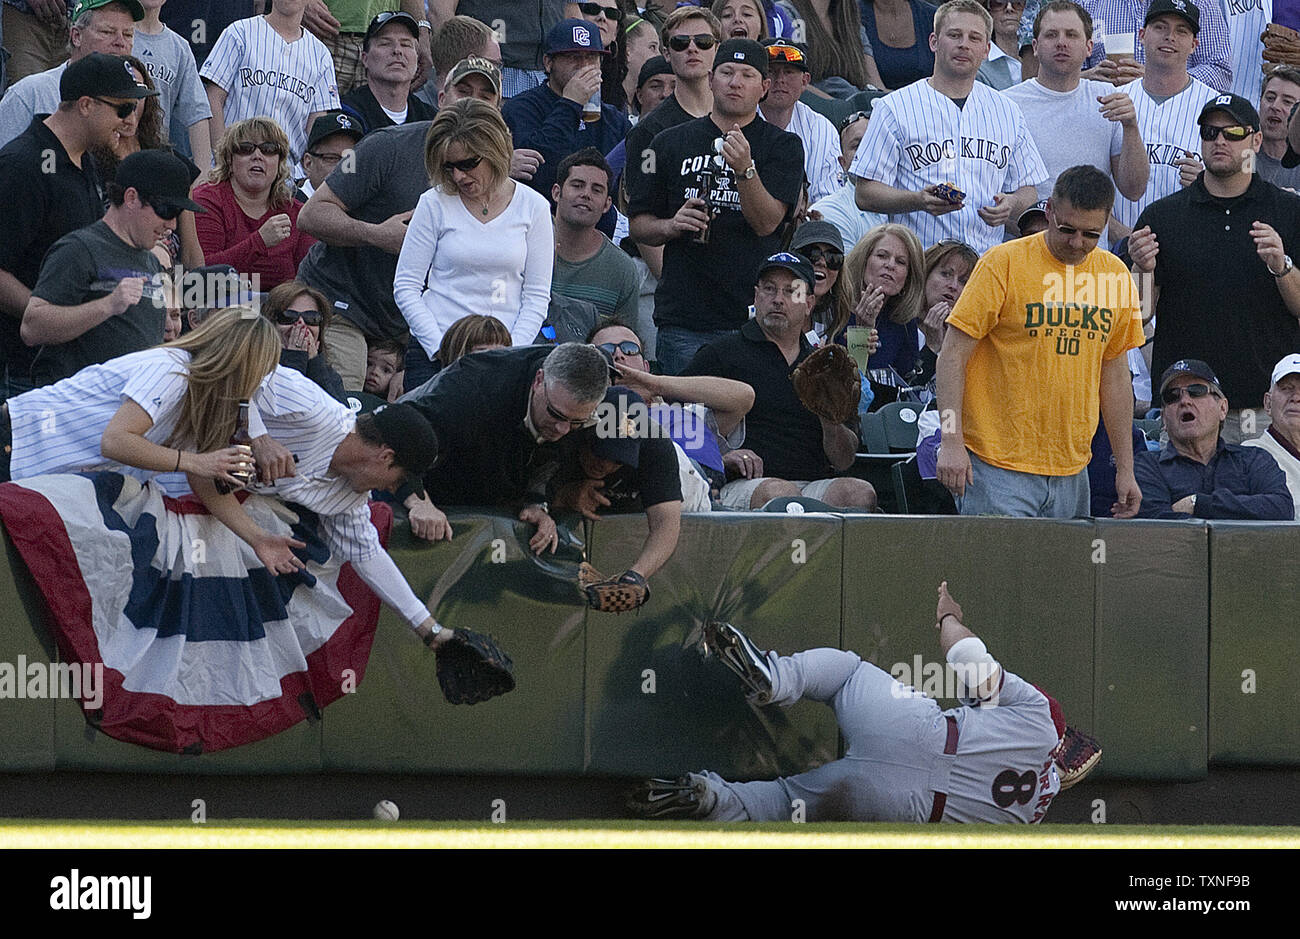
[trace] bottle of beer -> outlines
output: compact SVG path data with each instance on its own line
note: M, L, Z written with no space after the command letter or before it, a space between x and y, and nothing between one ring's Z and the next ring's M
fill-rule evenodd
M239 411L235 430L229 439L229 445L251 447L252 439L249 429L249 417L250 401L242 400L239 405ZM234 471L230 474L240 481L242 487L249 487L255 478L255 470L244 471ZM219 493L226 494L233 491L233 486L219 479L214 482Z
M711 198L711 194L714 182L714 173L707 168L697 173L697 181L699 188L699 198L705 202L703 211L709 216L710 222L713 216L713 208ZM697 244L709 244L709 227L705 229L696 233L692 241Z

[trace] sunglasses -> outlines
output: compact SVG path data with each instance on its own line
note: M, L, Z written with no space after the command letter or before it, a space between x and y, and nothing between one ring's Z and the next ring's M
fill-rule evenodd
M1025 0L990 0L989 7L990 11L995 11L1008 8L1015 9L1023 9L1026 4Z
M590 16L595 16L603 13L607 19L616 23L621 22L624 16L624 12L619 7L606 7L594 2L583 2L577 4L581 12Z
M1081 235L1083 239L1091 241L1099 241L1102 236L1102 232L1093 230L1082 230L1072 226L1064 225L1058 223L1054 223L1056 228L1061 234L1066 236Z
M1182 392L1186 392L1188 397L1194 399L1204 398L1207 394L1216 397L1220 397L1219 393L1206 384L1202 383L1194 383L1176 388L1169 388L1161 393L1161 399L1164 404L1171 405L1179 401L1182 396Z
M176 219L184 209L181 207L162 202L152 197L147 196L143 196L142 199L153 211L161 220L168 221Z
M868 111L860 110L848 115L839 122L838 129L841 133L859 120L864 119L870 119L870 114Z
M265 156L269 157L273 156L277 157L281 156L283 152L281 148L278 144L271 142L251 143L246 142L237 144L233 148L233 154L240 156L249 156L258 151Z
M610 342L598 344L597 348L612 357L616 351L621 353L626 356L638 356L642 355L642 347L635 342L630 340L625 340L616 343Z
M483 156L475 156L466 159L455 161L444 161L444 168L447 170L458 170L462 172L467 173L475 169L482 162Z
M336 164L342 160L344 154L337 154L323 153L307 150L307 154L320 161L328 165L332 165Z
M120 103L109 101L103 98L95 97L92 99L108 106L114 110L118 118L124 119L130 116L136 109L139 102L134 100Z
M818 261L822 261L829 270L841 270L845 257L843 252L832 249L823 249L819 247L813 247L804 252L804 256L810 263L815 265Z
M671 50L679 52L687 51L692 41L700 51L711 49L717 42L716 38L710 33L688 35L677 35L670 37L668 43Z
M572 429L582 429L595 426L598 420L594 413L590 417L579 419L571 418L559 412L550 404L544 377L542 387L543 398L546 411L551 418L558 422L566 424Z
M1223 127L1211 125L1201 125L1199 129L1201 139L1208 142L1216 140L1221 133L1227 141L1238 142L1244 140L1252 133L1251 129L1240 125L1234 125Z
M284 310L277 313L275 319L277 324L286 326L293 325L300 317L306 326L319 326L323 319L323 314L316 310L301 311L293 310Z
M788 63L803 63L805 58L803 52L796 47L777 41L767 46L769 60L776 61L784 61Z

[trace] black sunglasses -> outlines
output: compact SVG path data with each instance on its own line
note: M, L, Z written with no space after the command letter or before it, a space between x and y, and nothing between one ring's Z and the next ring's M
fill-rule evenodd
M1234 125L1222 127L1211 125L1201 125L1199 129L1201 139L1208 142L1216 140L1221 133L1226 140L1234 142L1239 142L1245 139L1252 133L1251 129L1240 125Z
M1204 398L1207 394L1219 397L1218 393L1207 384L1201 383L1194 383L1179 387L1167 389L1161 393L1161 399L1164 404L1169 405L1176 403L1182 398L1182 391L1186 391L1189 398L1195 399Z
M274 156L278 157L282 155L282 149L277 143L267 141L255 144L248 142L236 144L233 148L233 153L240 156L251 156L255 151L259 151L265 156Z
M629 340L625 340L616 343L612 342L602 343L596 347L611 357L614 355L615 351L621 352L624 356L638 356L642 354L642 349L640 345L633 341Z
M103 98L98 97L94 97L93 100L103 103L114 109L118 118L124 119L131 115L135 110L139 102L134 100L120 103L109 101Z
M149 205L154 212L161 220L170 221L175 219L184 211L183 207L177 206L163 202L153 197L146 196L142 196L142 200Z
M305 325L312 326L320 325L323 319L323 314L316 310L301 311L291 310L283 310L276 314L276 322L280 325L293 325L300 317Z
M577 4L581 12L590 16L595 16L602 13L610 20L616 23L621 22L624 17L624 11L617 7L606 7L600 4L592 2L583 2Z
M838 129L841 133L850 126L861 119L870 119L870 113L864 110L860 110L848 115L839 121Z
M448 170L457 170L467 173L476 168L482 162L483 156L474 156L458 161L444 161L444 168Z
M815 264L819 261L823 261L828 270L841 270L845 257L843 252L832 249L825 249L818 247L813 247L801 252L810 264Z
M710 32L690 35L677 35L670 37L668 43L671 50L681 52L687 50L693 40L697 48L703 51L711 48L718 42Z

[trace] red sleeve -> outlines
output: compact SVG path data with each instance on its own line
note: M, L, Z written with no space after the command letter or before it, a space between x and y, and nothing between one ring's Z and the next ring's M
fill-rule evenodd
M194 190L194 201L208 211L196 213L196 229L206 264L229 264L241 271L251 270L256 259L267 250L256 228L249 232L242 231L237 220L246 218L235 202L229 181L218 184L203 184Z

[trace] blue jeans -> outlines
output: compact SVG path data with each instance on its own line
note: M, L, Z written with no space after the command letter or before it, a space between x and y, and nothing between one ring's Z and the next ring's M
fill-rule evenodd
M656 341L656 360L660 373L666 375L680 375L700 349L717 339L733 335L738 330L696 331L674 326L666 326L658 331Z
M1090 492L1087 468L1072 476L1047 476L1008 470L987 463L968 450L974 482L966 486L964 495L955 499L960 514L964 516L1009 516L1066 519L1090 517Z

